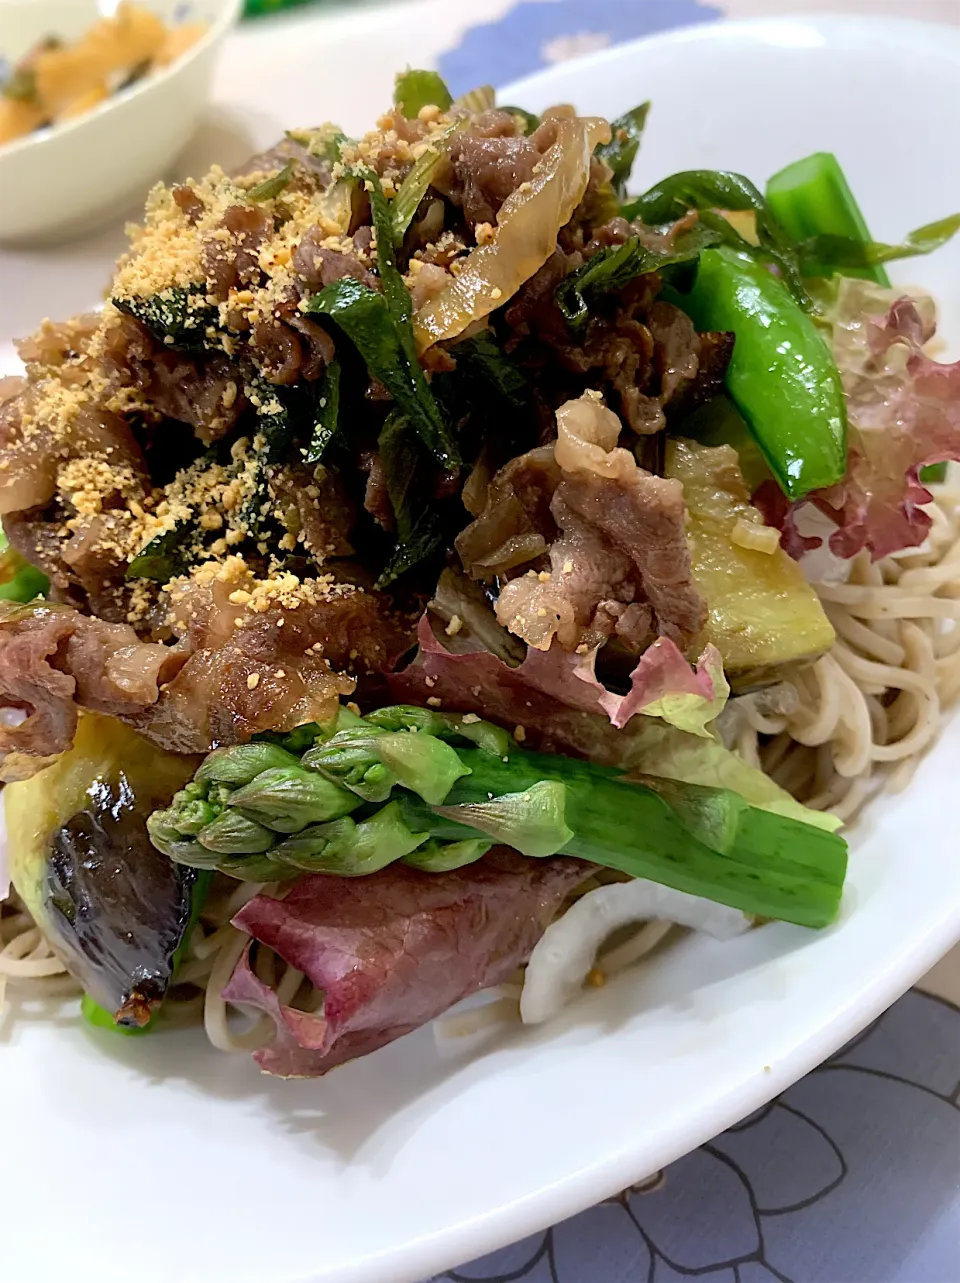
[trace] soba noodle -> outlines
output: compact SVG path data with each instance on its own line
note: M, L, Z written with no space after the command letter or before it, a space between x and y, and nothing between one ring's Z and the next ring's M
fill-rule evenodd
M879 788L901 789L939 732L943 713L960 695L960 486L954 480L935 488L931 533L922 548L903 551L875 564L860 553L844 582L815 584L838 638L830 652L780 686L732 701L727 725L732 746L751 765L758 766L809 807L831 811L849 823ZM264 1016L244 1026L220 995L249 939L229 921L255 893L272 893L274 886L235 882L218 875L201 917L190 935L174 989L163 1006L163 1023L203 1022L209 1042L223 1051L251 1051L270 1037L270 1021ZM75 998L80 990L15 895L0 905L0 1012L8 998L23 1000ZM258 946L252 962L257 975L275 989L282 1004L316 1011L323 996L273 952ZM658 921L609 942L589 979L593 984L649 955L673 928ZM460 1036L518 1014L519 982L491 991L486 1006L438 1021L444 1035Z

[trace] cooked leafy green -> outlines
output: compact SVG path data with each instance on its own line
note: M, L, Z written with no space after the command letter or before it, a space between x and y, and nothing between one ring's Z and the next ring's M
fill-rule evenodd
M531 400L531 391L528 381L516 363L506 356L489 331L485 331L457 343L450 351L457 361L457 373L465 378L471 385L471 392L482 391L485 397L493 396L518 410L527 409Z
M451 105L453 100L448 88L439 73L432 70L408 68L405 72L399 73L395 80L394 101L407 119L416 118L421 109L429 105L435 105L445 112Z
M623 214L628 220L639 219L650 226L678 220L693 208L701 212L700 222L717 233L721 240L734 249L773 262L798 302L809 308L810 301L804 287L796 251L771 211L765 198L751 181L744 176L730 171L696 170L679 172L665 179L623 207ZM759 245L754 245L741 236L719 211L754 211Z
M186 534L193 524L191 517L157 536L146 545L131 561L126 570L126 579L144 578L166 583L185 569L184 548Z
M651 105L649 101L640 104L611 122L611 142L598 146L596 155L612 169L612 185L619 196L623 195L639 150L642 135Z
M264 379L252 379L249 386L257 411L257 430L254 440L255 449L265 463L276 464L286 459L295 429L295 416L293 408L279 388Z
M847 268L866 268L889 262L928 254L943 246L960 230L960 214L955 214L916 229L908 234L900 244L889 244L870 240L862 241L850 236L823 234L812 236L799 242L796 248L802 270L806 273L812 265L823 265L839 270Z
M540 123L539 117L523 108L517 106L509 105L499 109L518 119L523 125L525 135L529 136L537 129Z
M380 434L378 448L396 521L397 541L395 548L376 584L382 589L436 551L442 544L442 534L439 520L423 487L422 480L426 463L423 445L404 414L394 411L388 417Z
M631 238L618 247L605 247L562 281L555 293L555 298L570 327L575 330L581 329L589 318L591 301L600 295L620 290L638 275L696 263L702 250L718 243L722 238L716 231L698 222L689 230L678 235L669 249L652 248L637 238Z
M249 189L246 193L246 198L253 202L262 202L275 198L286 188L293 176L293 162L289 160L278 173Z
M112 303L119 310L132 316L145 325L158 340L175 350L189 351L204 348L207 328L217 323L218 311L206 303L206 284L198 283L183 287L170 287L148 297L112 298Z
M341 369L339 362L335 357L325 369L317 404L318 411L311 438L304 457L307 463L319 463L339 428Z
M431 452L444 466L451 467L459 464L459 455L455 444L450 437L419 364L410 363L399 333L399 328L383 294L352 278L343 278L326 287L311 299L307 309L312 313L328 315L354 344L372 374L387 388L400 408L404 411Z

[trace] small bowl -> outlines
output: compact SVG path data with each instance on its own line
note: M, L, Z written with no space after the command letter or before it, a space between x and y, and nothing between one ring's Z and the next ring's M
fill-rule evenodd
M0 145L0 242L9 245L35 245L62 241L84 233L124 210L163 174L194 133L207 99L217 46L239 15L243 0L135 0L170 24L191 21L207 22L208 29L198 42L168 67L147 76L77 118ZM0 56L13 62L40 39L52 33L74 40L116 4L98 0L0 0Z

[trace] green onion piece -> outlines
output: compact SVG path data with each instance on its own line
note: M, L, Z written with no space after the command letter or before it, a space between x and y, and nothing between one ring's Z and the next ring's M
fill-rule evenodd
M779 171L768 180L766 187L767 203L778 221L792 241L799 242L824 235L846 237L860 244L871 241L870 234L864 217L835 155L828 152L819 152L792 163ZM890 279L880 263L871 266L847 267L843 274L861 276L885 287L890 287ZM831 276L837 268L831 263L804 262L804 275Z
M423 107L434 105L444 112L452 105L453 99L443 79L435 70L408 69L395 77L394 102L408 119L416 118Z
M312 155L326 160L332 165L341 159L342 146L347 140L346 134L336 124L328 123L315 128L298 130L286 130L286 137L303 147Z
M455 120L428 141L427 148L415 162L403 180L390 206L394 245L400 246L420 203L431 184L433 177L456 133L463 129L466 120Z
M293 162L289 160L278 173L249 189L246 193L246 198L251 201L257 203L273 199L285 189L292 179L293 175Z

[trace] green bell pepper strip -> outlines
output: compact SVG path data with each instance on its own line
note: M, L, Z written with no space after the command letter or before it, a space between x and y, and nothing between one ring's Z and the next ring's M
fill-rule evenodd
M792 240L799 242L818 235L844 236L865 243L872 239L864 217L835 155L829 152L818 152L792 163L779 171L768 180L765 193L768 205L783 229ZM846 267L841 274L862 277L889 289L891 282L883 266ZM837 269L828 264L804 264L804 275L832 276Z
M846 474L847 430L844 393L838 369L813 320L797 304L781 281L755 258L723 245L702 251L696 283L680 302L699 330L732 331L736 339L726 378L727 390L748 423L770 469L787 496L795 501L813 490L836 484Z

